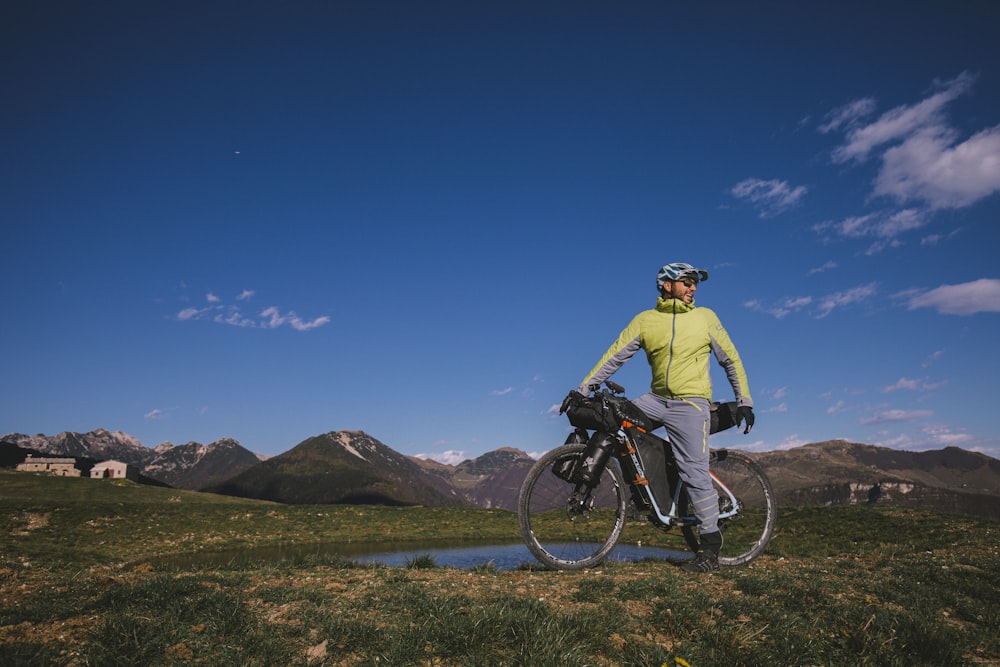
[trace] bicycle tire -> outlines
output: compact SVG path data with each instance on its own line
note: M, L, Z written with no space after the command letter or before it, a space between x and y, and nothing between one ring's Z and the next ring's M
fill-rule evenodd
M518 506L518 518L521 535L530 552L545 566L552 569L571 570L591 568L603 562L617 543L625 524L628 492L617 462L613 460L609 461L589 497L591 502L589 508L581 509L573 500L573 493L578 486L557 476L552 470L553 464L565 456L581 454L587 445L580 443L560 446L544 454L530 469L519 491Z
M715 483L719 493L720 511L728 511L731 500L718 486L720 481L732 490L740 505L738 514L732 518L720 520L719 526L724 538L723 547L719 559L720 565L731 566L747 564L763 553L772 537L777 517L777 505L774 491L768 478L758 463L744 454L726 450L719 450L713 453L710 469L716 479Z

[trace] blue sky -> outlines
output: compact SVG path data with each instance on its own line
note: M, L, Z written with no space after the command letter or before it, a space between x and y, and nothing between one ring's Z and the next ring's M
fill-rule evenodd
M758 419L752 434L722 433L714 444L763 451L837 438L915 451L955 445L1000 457L992 406L1000 331L1000 46L994 2L879 3L461 2L15 2L0 9L3 282L0 288L0 433L123 430L149 445L234 438L254 452L273 456L320 432L360 428L402 453L456 462L505 445L536 453L563 442L568 424L551 409L582 379L634 313L655 305L655 273L664 262L687 261L711 272L696 300L718 312L745 360ZM648 366L638 356L615 377L635 396L648 388ZM713 369L717 399L732 396L720 369Z

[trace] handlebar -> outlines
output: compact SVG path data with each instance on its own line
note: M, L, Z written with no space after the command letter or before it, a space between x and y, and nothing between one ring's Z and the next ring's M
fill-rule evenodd
M625 393L625 389L620 385L609 380L606 380L605 383L614 393L623 394Z
M568 395L564 398L559 410L560 415L565 414L570 405L578 401L586 398L576 390L571 390ZM606 380L603 382L613 394L624 395L626 391L624 387L610 380ZM589 385L587 387L589 391L596 394L599 391L601 383Z
M626 389L622 386L610 380L606 380L603 382L614 394L624 394ZM600 388L600 383L596 384L588 385L588 389L593 392L597 392Z

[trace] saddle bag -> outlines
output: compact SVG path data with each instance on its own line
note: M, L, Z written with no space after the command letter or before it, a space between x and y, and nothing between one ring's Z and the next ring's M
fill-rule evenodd
M712 434L725 430L734 426L738 423L737 406L737 402L726 402L722 403L716 402L711 404L710 430L710 434Z

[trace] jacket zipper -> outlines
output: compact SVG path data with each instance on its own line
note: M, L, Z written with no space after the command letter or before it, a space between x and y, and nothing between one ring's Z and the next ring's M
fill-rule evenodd
M669 374L673 359L673 344L675 339L676 323L676 310L672 314L671 333L668 347L669 353L668 362L664 372L664 380L667 393L673 395L673 393L670 389L669 382Z

